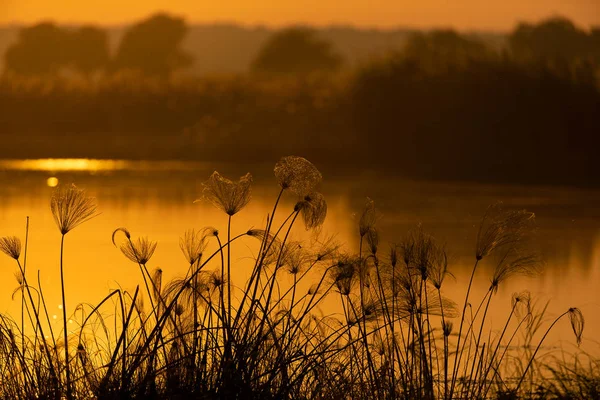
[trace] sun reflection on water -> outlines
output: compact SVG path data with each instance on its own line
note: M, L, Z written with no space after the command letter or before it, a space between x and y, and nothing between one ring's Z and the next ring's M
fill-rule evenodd
M181 171L189 171L201 169L206 167L206 163L185 161L150 161L144 160L140 161L130 160L106 159L70 158L46 158L42 159L0 160L0 170L25 171L46 171L50 172L73 171L99 172L104 171L158 171L162 170Z

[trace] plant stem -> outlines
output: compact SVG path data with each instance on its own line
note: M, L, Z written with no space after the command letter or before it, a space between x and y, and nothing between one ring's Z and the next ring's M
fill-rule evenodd
M65 291L64 279L63 266L64 244L65 235L63 234L61 238L60 261L61 292L62 296L62 302L63 324L64 335L65 357L66 381L67 399L72 400L70 368L69 363L68 341L67 318L66 308Z

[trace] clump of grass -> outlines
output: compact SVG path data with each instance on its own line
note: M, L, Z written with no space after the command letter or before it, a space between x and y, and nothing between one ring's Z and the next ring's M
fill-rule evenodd
M237 231L231 220L250 202L251 178L249 174L234 182L214 173L205 184L205 198L222 211L228 225L226 238L214 227L186 230L180 241L186 273L165 283L162 270L149 266L158 244L145 237L135 238L127 228L116 228L111 239L128 260L139 266L144 290L113 290L95 306L80 304L69 317L78 324L78 334L67 335L64 281L62 277L62 253L65 235L77 225L96 215L95 203L76 187L53 195L52 207L61 235L61 278L64 326L62 343L51 329L41 286L29 284L25 267L20 265L21 243L16 237L0 238L0 249L18 263L22 304L21 327L7 316L0 317L0 397L15 398L87 398L110 399L181 398L316 399L358 398L445 399L530 395L532 370L538 352L552 327L568 316L579 343L584 327L580 310L571 307L551 323L533 351L520 352L525 361L512 374L507 367L519 332L540 330L543 312L535 314L528 292L516 293L501 332L491 332L488 310L499 287L518 274L533 274L538 266L537 256L529 251L526 240L534 215L525 211L503 211L495 205L484 216L477 237L475 260L464 300L459 306L444 295L450 271L447 248L419 226L388 249L382 249L378 224L382 217L373 200L368 199L358 225L359 245L356 252L342 246L320 232L327 213L327 201L318 190L322 177L315 165L300 157L284 157L276 164L275 175L281 189L263 228ZM246 282L237 282L232 270L231 248L242 244L252 249L253 261ZM470 299L474 276L483 262L491 262L494 267L487 292L477 302ZM290 210L281 210L281 200L288 192L298 200ZM313 239L299 242L293 235L301 223ZM550 370L557 378L568 379L569 369ZM25 319L30 319L35 332L26 336L23 327ZM546 391L557 393L564 388L546 386Z

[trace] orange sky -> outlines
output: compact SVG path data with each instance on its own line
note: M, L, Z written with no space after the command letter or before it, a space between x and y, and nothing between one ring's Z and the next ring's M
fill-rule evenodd
M554 15L564 15L583 27L600 24L600 0L401 0L219 0L215 1L201 0L0 0L0 23L23 22L29 23L45 19L52 19L63 22L90 22L98 24L114 24L125 23L145 17L154 12L161 10L184 16L190 22L236 22L249 25L262 24L272 26L279 26L292 23L306 23L316 25L341 24L375 27L407 26L412 27L452 27L463 30L475 29L510 30L520 20L535 21Z

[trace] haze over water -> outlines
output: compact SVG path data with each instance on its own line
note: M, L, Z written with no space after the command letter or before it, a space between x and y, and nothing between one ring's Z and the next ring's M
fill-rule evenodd
M27 258L28 279L33 282L38 269L50 314L57 314L56 322L60 327L59 255L60 235L54 223L49 204L54 176L62 184L75 183L97 198L100 215L69 233L66 238L65 257L65 274L68 311L72 312L81 301L96 304L112 289L119 287L131 290L142 283L138 267L125 258L111 242L111 235L116 228L127 227L134 238L146 236L158 242L157 251L149 263L149 269L163 268L165 281L185 273L187 266L179 248L179 239L187 229L213 226L226 233L226 215L205 201L193 202L202 196L201 184L215 168L233 180L248 171L254 174L253 197L249 205L233 218L233 235L253 228L262 228L277 196L278 188L268 164L247 167L178 162L131 162L116 160L15 160L2 162L0 177L0 236L16 235L24 239L26 215L31 218ZM524 209L536 213L537 230L535 246L544 260L542 275L530 278L514 278L502 284L492 304L494 313L507 315L512 293L528 290L543 304L550 299L547 317L557 316L570 307L580 307L586 318L583 350L596 354L600 353L594 334L600 327L600 319L595 311L600 305L600 294L597 289L600 278L600 190L536 186L491 185L468 183L438 183L385 178L364 174L342 178L325 178L321 188L328 201L328 215L321 235L336 234L337 239L347 250L356 251L358 244L358 220L367 195L372 198L385 217L380 222L382 254L388 253L389 243L399 242L406 232L421 223L426 231L445 243L451 256L450 267L457 279L446 286L446 295L458 303L462 301L472 264L478 224L488 205L502 200L507 208ZM13 260L4 256L0 260L0 310L16 316L20 311L19 295L11 301L11 293L18 286L13 274L17 269ZM240 263L234 272L234 284L244 282L243 266L250 263L257 244L252 238L244 238L234 246L233 258ZM471 302L477 304L489 286L491 263L478 270ZM570 324L564 322L553 333L551 346L562 340L572 343ZM292 209L296 198L286 196L276 217L281 221ZM301 223L292 232L294 239L310 239ZM336 310L321 310L326 314Z

